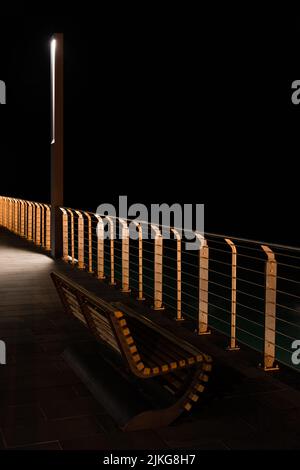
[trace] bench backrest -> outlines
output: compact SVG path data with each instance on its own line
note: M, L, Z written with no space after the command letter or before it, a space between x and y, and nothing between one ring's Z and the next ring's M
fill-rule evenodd
M66 311L79 320L88 327L99 340L107 345L120 355L122 354L113 318L118 316L118 311L108 303L99 299L63 275L55 273L51 273L51 277L55 285L61 300Z

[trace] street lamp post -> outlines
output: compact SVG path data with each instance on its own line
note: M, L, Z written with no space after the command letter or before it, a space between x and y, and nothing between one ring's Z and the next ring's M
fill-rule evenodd
M63 103L63 33L55 33L51 40L51 119L52 125L51 148L51 247L52 257L57 258L62 257L62 214L59 208L63 205L63 160L64 160Z

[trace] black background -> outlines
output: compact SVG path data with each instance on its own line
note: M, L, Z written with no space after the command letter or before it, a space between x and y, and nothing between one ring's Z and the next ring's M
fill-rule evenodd
M299 245L298 231L300 106L291 103L291 83L299 77L300 29L299 17L295 12L262 14L254 11L205 11L169 7L166 11L144 8L121 8L115 5L110 9L79 16L60 16L8 15L1 18L0 43L0 78L7 84L7 105L0 108L1 194L45 202L50 201L50 68L49 43L52 32L63 32L65 36L65 205L93 210L102 202L117 203L119 195L128 195L129 203L205 203L206 231L232 234L269 241Z

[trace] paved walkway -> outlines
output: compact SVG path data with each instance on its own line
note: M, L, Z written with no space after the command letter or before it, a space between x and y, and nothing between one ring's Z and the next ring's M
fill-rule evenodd
M208 391L193 414L180 418L175 425L155 431L122 433L60 356L67 345L76 342L85 342L87 348L92 339L88 332L74 320L65 315L48 274L54 269L66 272L73 278L108 300L124 299L133 306L135 302L117 290L62 262L56 262L24 240L0 228L0 340L4 340L7 346L7 364L0 366L0 449L14 448L47 449L159 449L175 448L224 449L300 448L300 374L282 368L279 373L269 375L255 367L260 357L250 350L243 350L238 353L225 352L226 338L216 334L201 339L188 330L189 324L182 325L170 320L168 312L155 314L146 305L139 308L159 321L209 352L214 358L214 368Z

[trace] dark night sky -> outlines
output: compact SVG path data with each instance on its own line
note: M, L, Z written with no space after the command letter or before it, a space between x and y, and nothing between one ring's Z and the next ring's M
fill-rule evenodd
M299 77L299 55L296 44L300 44L300 23L297 15L259 17L241 14L235 18L231 16L170 12L166 16L136 11L139 20L128 11L124 13L116 9L93 19L93 15L81 17L11 16L1 19L0 44L0 78L7 83L7 105L1 107L1 180L0 193L34 200L49 201L50 138L49 41L52 32L65 32L65 205L94 210L101 202L116 202L118 195L127 194L131 203L206 203L206 230L299 245L298 218L299 187L297 166L300 131L300 108L291 104L291 83Z

